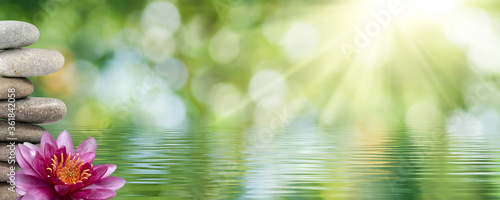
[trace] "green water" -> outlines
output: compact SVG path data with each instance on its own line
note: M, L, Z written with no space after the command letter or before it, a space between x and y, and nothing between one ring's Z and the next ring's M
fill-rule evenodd
M127 183L118 193L116 199L500 199L500 153L499 137L493 132L480 135L464 133L452 134L440 129L416 130L397 128L391 130L357 129L333 125L321 127L286 127L282 129L263 132L261 127L197 127L170 129L158 127L148 128L116 127L105 130L89 130L81 127L68 129L73 136L76 145L91 136L97 138L98 146L96 164L112 163L119 166L114 175L126 178ZM54 136L60 130L50 130Z

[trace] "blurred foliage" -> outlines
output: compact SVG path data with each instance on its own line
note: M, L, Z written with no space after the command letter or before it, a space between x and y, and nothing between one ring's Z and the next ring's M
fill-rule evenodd
M276 111L287 109L292 119L329 123L348 121L357 124L382 124L392 123L422 126L437 126L446 121L447 116L458 109L468 109L466 93L471 83L477 80L495 81L495 74L489 73L489 80L474 70L466 50L455 44L443 30L448 26L447 20L462 10L482 8L496 16L497 3L492 1L465 2L453 10L445 20L422 20L425 14L442 5L435 5L423 11L414 11L417 6L402 0L404 12L390 17L390 24L378 35L369 39L370 44L354 55L345 56L345 45L351 45L363 28L378 20L371 12L384 12L386 1L271 1L220 0L208 1L100 1L94 0L72 1L66 0L22 1L6 0L1 5L0 19L28 21L40 28L41 38L33 47L58 49L66 56L66 64L63 70L50 76L32 78L37 85L36 95L62 97L69 106L68 122L95 127L104 120L119 124L128 122L146 123L148 116L174 122L168 124L224 122L251 123L265 122ZM157 120L156 125L163 125L162 120ZM437 10L444 14L450 10ZM256 84L252 92L252 80ZM129 68L116 65L131 65Z

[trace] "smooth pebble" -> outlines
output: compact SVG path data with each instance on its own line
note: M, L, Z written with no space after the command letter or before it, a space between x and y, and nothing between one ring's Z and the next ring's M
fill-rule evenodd
M15 123L14 128L15 126L15 131L14 131L11 136L11 130L10 132L9 127L11 127L7 121L0 120L0 142L21 142L40 143L43 132L47 132L48 131L44 128L40 126L29 124L18 122Z
M61 69L64 64L64 58L62 54L56 50L42 49L24 48L26 49L16 49L6 50L0 53L0 75L10 77L33 77L46 75L51 74Z
M31 24L25 22L17 21L0 21L0 49L6 49L19 48L29 46L36 42L40 35L39 31L37 27Z
M61 120L65 117L67 110L66 105L60 100L52 98L37 98L30 97L14 101L15 107L15 121L20 122L38 124L52 124L57 122ZM4 100L0 102L0 119L7 119L10 112L8 108L10 103Z
M25 78L0 77L0 100L4 100L9 98L13 98L18 99L27 97L34 91L34 87L32 83L29 79ZM10 90L11 92L8 91Z

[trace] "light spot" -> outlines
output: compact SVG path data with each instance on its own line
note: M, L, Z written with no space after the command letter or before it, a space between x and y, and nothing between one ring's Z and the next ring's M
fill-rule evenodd
M158 29L162 32L170 35L174 34L180 25L180 16L178 11L176 7L172 3L164 1L155 1L148 4L144 10L141 18L142 26L145 31L152 29Z
M267 108L275 107L279 106L283 104L287 97L288 91L288 86L286 81L282 74L276 71L272 70L263 70L254 75L250 83L249 88L250 95L254 102L255 102L261 106Z
M131 89L142 84L142 80L146 75L149 68L140 57L134 49L128 49L116 52L114 56L103 71L94 86L96 95L103 104L108 105L116 101L126 100L130 98Z
M179 89L183 87L188 77L188 72L186 67L183 62L179 60L174 58L171 58L163 62L157 64L155 68L158 76L168 83L172 89L178 90Z
M493 43L482 45L477 45L473 47L468 51L467 55L470 65L479 72L488 74L491 73L500 73L500 57L498 53L500 52L500 45L492 42Z
M262 27L262 31L266 39L270 42L277 45L282 45L283 43L283 37L285 34L287 30L286 25L286 21L283 16L278 15L274 15L267 18Z
M432 20L440 20L447 17L451 15L451 14L457 7L461 5L461 0L437 0L439 1L433 0L419 0L415 2L417 6L417 7L422 15L426 18Z
M440 125L442 121L441 113L438 107L434 103L427 101L424 101L413 104L409 109L406 114L405 121L407 125L413 128L427 128L436 127Z
M78 76L77 75L78 83L80 84L76 84L74 89L70 91L73 95L78 96L84 96L88 97L93 95L94 94L94 88L90 87L89 86L89 85L93 85L97 80L99 76L99 72L96 66L89 62L85 60L77 60L76 63L76 69Z
M165 60L171 55L175 52L176 48L175 44L175 40L164 30L160 28L153 28L146 31L144 35L140 36L141 38L141 49L145 56L153 61L158 62Z
M309 24L301 22L297 22L289 29L285 36L284 41L284 46L286 54L289 58L296 59L300 59L309 56L315 52L320 41L319 35L316 28Z
M209 93L211 88L217 81L209 72L204 69L197 71L196 73L192 79L190 86L191 86L191 92L197 101L203 103L208 103L208 101Z
M224 117L229 116L233 110L234 110L240 105L241 101L241 95L237 88L230 84L224 83L219 83L213 87L210 91L210 108L216 115Z
M161 88L156 88L148 94L148 98L146 98L141 102L141 106L142 106L140 111L141 115L136 121L139 123L147 123L152 122L158 126L173 128L181 124L185 121L186 115L186 108L182 100L177 96L168 92L161 92L164 90Z
M240 49L239 36L233 32L225 29L223 29L216 34L213 38L210 43L210 54L213 60L219 63L228 63L235 59L239 53Z
M496 55L500 50L500 38L497 33L493 28L495 21L490 18L487 13L479 9L468 9L457 13L453 20L446 26L445 31L446 34L449 39L461 47L467 49L467 57L471 67L478 72L487 74L500 72L500 57Z
M447 120L446 125L446 131L453 135L458 136L469 136L467 137L481 135L483 131L483 126L481 123L481 121L471 114L463 111L462 110L458 110L453 112Z
M445 31L446 35L450 40L455 43L461 47L470 47L474 45L482 44L486 44L498 38L494 32L491 25L490 18L487 13L479 9L466 9L457 13L454 17L445 27Z

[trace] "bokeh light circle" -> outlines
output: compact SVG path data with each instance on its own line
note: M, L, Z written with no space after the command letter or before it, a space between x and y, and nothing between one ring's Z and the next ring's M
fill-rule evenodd
M288 93L288 86L286 81L284 77L281 73L274 70L263 70L254 75L250 83L249 88L250 95L254 102L256 102L260 106L269 108L278 106L282 105L285 101Z

